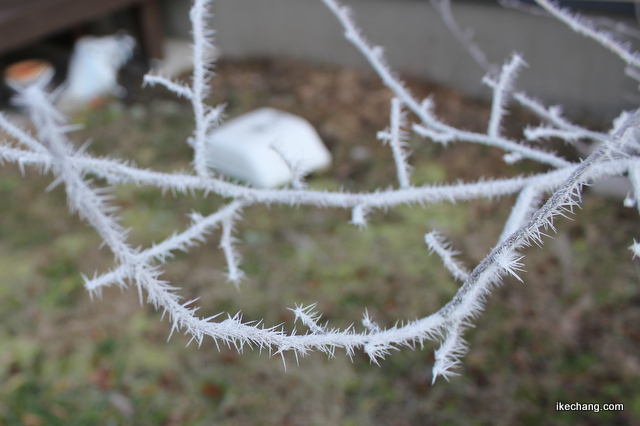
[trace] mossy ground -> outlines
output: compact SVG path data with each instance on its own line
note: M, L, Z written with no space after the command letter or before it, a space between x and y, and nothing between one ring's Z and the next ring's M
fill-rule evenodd
M94 231L68 212L62 187L45 192L52 177L28 168L23 178L16 166L5 165L0 171L0 424L13 425L367 425L418 425L441 424L478 425L571 425L634 424L640 416L640 330L640 265L627 248L640 229L637 211L621 207L622 203L587 194L573 221L559 220L557 234L542 247L526 250L524 283L510 279L489 298L486 310L466 336L471 346L456 379L431 383L434 344L398 351L376 366L360 353L351 360L339 351L334 360L318 353L301 359L272 357L245 348L243 355L206 339L199 349L180 334L166 341L171 325L149 306L140 305L136 289L105 291L101 300L90 300L80 275L108 269L113 262ZM291 306L314 303L333 326L357 325L365 308L382 327L432 313L452 297L458 285L424 246L422 235L435 228L447 235L469 267L481 260L494 244L514 199L509 196L499 200L398 208L372 214L366 231L348 224L350 212L329 209L252 206L246 209L236 231L248 279L237 289L223 280L225 266L216 231L205 244L168 262L165 277L180 287L185 300L200 296L201 315L243 312L243 318L293 328ZM290 61L255 61L219 63L211 103L226 102L229 117L265 105L299 114L313 123L334 155L332 170L309 177L311 187L359 191L394 185L395 172L388 148L375 139L375 133L386 128L390 95L373 77L346 70L316 68ZM142 93L128 104L112 102L72 118L87 127L73 136L79 143L92 136L91 153L135 160L140 166L166 170L188 168L191 153L186 141L193 125L188 105L158 89ZM132 227L132 244L146 246L187 225L189 211L212 212L225 201L213 196L162 195L155 189L120 186L113 191L125 226ZM542 170L533 164L505 167L498 150L461 144L443 148L417 138L411 139L414 184L503 176ZM415 81L408 83L418 98L433 93L441 116L454 125L481 131L486 127L489 105L461 98L456 92ZM624 403L624 412L555 412L555 402ZM532 117L517 111L509 117L508 132L513 132Z

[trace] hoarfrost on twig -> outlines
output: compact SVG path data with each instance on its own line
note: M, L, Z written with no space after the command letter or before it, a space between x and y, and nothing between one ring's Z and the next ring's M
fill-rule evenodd
M541 246L546 230L553 229L555 217L569 215L578 204L584 183L627 172L633 188L627 202L640 200L640 162L637 138L640 112L623 113L608 133L595 132L574 124L562 116L559 108L547 107L523 92L512 92L515 73L525 62L516 55L485 79L493 91L493 106L486 133L471 132L446 124L434 115L433 100L417 101L388 65L381 47L369 44L355 23L349 10L334 0L322 0L344 28L346 38L364 55L394 96L391 104L390 125L377 136L390 145L400 188L357 193L306 190L301 180L303 173L287 158L295 177L293 188L263 189L234 184L214 176L205 165L205 142L208 133L220 121L224 105L212 107L205 104L211 72L212 31L208 29L210 0L195 0L190 14L194 41L194 72L190 86L159 76L146 76L145 84L160 84L192 103L196 125L189 143L193 149L192 171L168 173L139 168L126 161L92 156L73 147L67 138L68 126L45 92L45 78L30 87L17 87L19 103L27 109L38 132L35 137L0 115L0 126L18 145L0 141L0 160L39 168L41 172L54 171L53 185L65 185L69 208L95 229L114 256L117 265L111 271L85 278L86 289L97 296L104 287L135 285L141 298L169 315L171 331L183 331L200 345L206 336L240 351L246 346L266 349L271 353L293 352L298 357L315 350L334 356L336 349L343 348L349 357L359 348L375 363L395 349L441 339L441 346L436 351L432 377L451 377L468 349L462 335L482 309L489 292L508 274L521 280L521 249L533 243ZM315 305L293 309L296 318L308 331L287 333L284 327L243 322L241 315L198 317L194 299L182 304L177 287L161 279L162 267L177 251L189 251L207 239L213 229L221 227L220 246L226 258L229 280L236 283L243 277L233 235L234 225L241 220L240 209L262 204L303 205L352 209L352 223L364 229L369 211L407 205L463 201L517 194L517 199L494 249L470 272L455 257L456 253L439 233L431 232L424 237L430 249L439 255L453 276L463 282L452 300L435 313L385 329L373 321L365 309L360 332L354 326L341 330L320 322L321 316ZM116 208L111 205L109 191L95 186L85 177L90 174L110 185L130 183L183 193L199 190L232 200L210 216L193 211L190 226L147 248L131 248L127 231L120 226ZM440 144L461 141L497 147L505 152L505 161L531 160L551 168L534 175L442 185L411 186L406 142L409 130ZM554 137L573 142L586 138L600 142L600 147L580 164L534 146L505 138L501 129L511 97L546 121L543 125L524 131L528 142ZM639 56L609 36L547 0L537 0L540 5L576 31L604 45L632 67L640 68ZM461 33L456 36L469 47L484 68L491 67L469 36ZM448 0L433 1L447 19L452 20ZM403 108L415 115L419 121L408 125ZM640 256L640 243L635 242L629 247L635 257ZM458 32L453 20L447 24Z

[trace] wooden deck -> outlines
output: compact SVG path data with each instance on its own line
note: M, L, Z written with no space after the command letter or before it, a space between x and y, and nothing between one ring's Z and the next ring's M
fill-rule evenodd
M150 58L162 59L163 55L162 46L162 34L159 14L155 0L0 0L0 53L14 50L57 32L69 29L100 17L120 10L129 9L134 13L140 36L140 42L143 53Z

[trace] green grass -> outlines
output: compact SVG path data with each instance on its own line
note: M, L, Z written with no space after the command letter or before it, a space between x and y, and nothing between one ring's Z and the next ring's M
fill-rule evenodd
M106 270L114 263L93 230L68 213L62 187L44 193L51 178L28 169L25 178L10 164L0 170L0 425L333 425L523 424L568 425L633 424L640 415L639 322L640 318L639 265L627 249L638 230L637 212L589 194L574 221L558 221L559 235L540 248L527 249L525 283L509 280L489 298L486 310L466 336L471 347L456 378L431 385L434 343L393 353L377 367L359 352L351 360L338 350L335 360L317 353L301 359L274 357L245 348L242 354L206 339L199 349L180 334L166 341L171 325L149 306L140 304L136 289L107 289L101 300L92 301L82 287L81 275ZM237 231L243 267L249 278L237 289L223 280L224 258L218 247L220 232L213 232L205 244L168 262L165 274L186 299L200 296L201 315L243 312L244 318L293 329L291 306L316 303L325 320L340 328L359 323L365 308L382 327L433 313L451 298L458 285L424 246L422 235L435 227L449 237L469 267L482 260L498 236L513 198L496 201L400 208L371 214L369 227L362 231L349 224L349 212L327 209L252 206L246 209ZM334 168L309 180L313 188L371 189L394 181L394 170L387 149L374 140L375 131L385 128L389 95L365 77L340 77L343 71L313 69L298 64L251 63L220 65L214 94L231 102L229 111L245 111L264 103L283 108L293 101L277 94L316 84L323 93L338 93L343 80L357 87L352 103L340 101L338 111L326 110L323 96L307 97L288 107L312 120L334 152ZM151 103L128 106L108 104L77 119L89 124L77 137L79 144L93 134L91 152L135 159L138 164L164 170L189 167L190 151L185 142L192 125L187 107L161 96ZM212 212L225 201L215 197L163 196L155 189L121 186L113 190L125 227L133 227L132 244L146 246L186 226L189 211ZM460 145L443 150L414 139L415 181L421 183L469 179L472 173L509 173L495 151ZM555 412L555 402L625 403L625 412ZM269 85L248 94L239 82L256 73L279 89L273 95ZM371 157L365 161L350 159L350 149L366 143ZM354 118L339 120L348 111L358 111ZM368 110L356 108L369 95ZM301 74L308 80L294 81L290 74Z

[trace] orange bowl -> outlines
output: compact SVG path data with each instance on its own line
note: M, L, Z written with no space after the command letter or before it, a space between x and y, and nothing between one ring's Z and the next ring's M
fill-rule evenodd
M3 73L5 81L10 80L14 81L23 85L28 85L36 80L48 70L52 70L52 65L47 61L39 59L30 59L17 62L12 64L5 69Z

